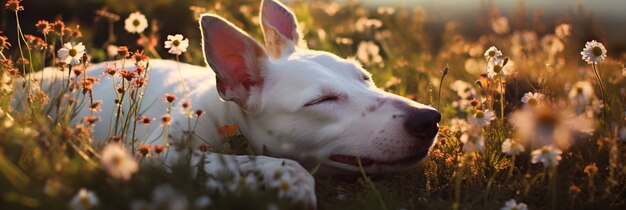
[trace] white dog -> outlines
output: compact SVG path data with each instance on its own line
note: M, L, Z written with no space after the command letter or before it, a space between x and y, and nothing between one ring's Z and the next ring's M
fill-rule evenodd
M341 58L331 53L309 50L302 43L294 14L276 0L264 0L262 4L261 19L265 42L264 47L234 25L216 15L202 15L200 22L205 60L211 68L184 64L180 64L183 78L190 92L189 97L193 109L201 109L208 113L199 118L195 133L197 137L193 149L204 141L218 147L223 142L216 129L221 125L236 124L257 151L266 151L272 156L286 159L263 157L258 159L263 163L253 166L268 171L283 167L300 177L303 195L314 208L315 198L312 178L294 160L306 166L321 164L321 170L327 172L358 172L361 166L367 173L381 173L413 167L426 156L438 131L439 113L433 108L378 89L371 80L370 74L355 61ZM151 60L149 84L145 92L143 115L157 117L165 114L167 105L163 100L164 93L176 95L178 99L185 99L177 62L164 60ZM103 100L100 122L94 127L93 135L103 141L109 133L109 117L114 106L115 96L110 79L104 78L92 89L97 100ZM180 100L174 105L169 135L172 142L189 130L185 113L180 111ZM161 144L161 129L154 122L147 137L151 144ZM86 74L99 75L105 70L105 65L94 65ZM228 156L229 163L246 162L251 158L246 156ZM171 148L167 158L174 160L179 156ZM77 118L89 115L89 110L83 109ZM207 170L219 170L220 166L213 163ZM137 139L144 139L142 132L138 132Z

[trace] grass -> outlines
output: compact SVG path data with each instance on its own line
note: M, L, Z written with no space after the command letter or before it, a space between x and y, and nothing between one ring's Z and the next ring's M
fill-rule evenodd
M452 20L437 28L424 8L368 8L357 2L341 3L322 2L314 3L296 2L290 6L296 14L310 48L332 52L344 57L355 55L372 74L377 85L386 90L439 108L442 114L439 137L428 158L416 168L392 174L315 175L319 209L499 209L510 199L527 204L529 209L623 209L626 205L626 171L624 143L624 113L626 81L622 61L608 44L609 57L601 63L590 65L580 60L580 51L591 36L605 44L612 42L588 29L596 28L589 13L573 13L576 17L563 22L561 18L546 19L543 23L558 30L564 23L573 29L567 36L509 17L508 32L496 33L497 24L491 25L491 14L478 17L481 26ZM35 27L27 24L40 17L20 16L30 8L23 11L5 11L23 21L14 28L3 28L2 31L17 30L16 36L8 36L11 46L0 44L1 55L0 78L0 203L1 209L66 209L80 188L95 192L99 200L95 209L126 209L139 200L154 202L156 188L172 185L177 196L163 202L186 202L191 209L205 196L211 196L213 209L264 209L270 205L291 210L302 206L280 198L275 190L260 190L221 194L210 191L203 183L210 174L201 174L191 180L192 169L184 163L167 168L160 162L154 149L142 153L140 145L130 143L126 134L145 131L130 119L139 119L142 88L125 83L117 76L117 82L127 88L122 94L131 94L130 109L119 111L111 137L118 136L131 146L132 158L142 164L129 181L110 176L101 160L100 147L91 146L90 122L70 123L77 109L92 104L87 77L74 75L90 63L75 65L68 73L75 79L62 81L67 94L49 95L36 89L37 81L32 79L44 66L69 67L55 62L56 51L67 41L85 43L92 61L103 61L118 58L105 54L107 46L97 47L98 34L106 38L105 45L114 44L127 45L131 50L143 49L151 59L169 56L161 45L162 41L135 43L138 38L164 37L164 32L174 30L166 27L160 31L147 30L140 36L126 34L117 12L124 17L131 12L117 7L99 14L99 23L107 28L103 31L96 26L77 27L68 21L65 33L32 31L40 40L27 39L23 31ZM217 13L234 22L259 40L263 36L254 18L259 6L257 1L200 1L193 5L186 3L172 6L175 11L191 9L195 18L199 12ZM490 79L486 74L488 61L483 54L490 46L496 46L510 62L501 66L516 72ZM174 59L202 65L197 28L190 17L182 20L191 42L188 52ZM263 154L250 148L243 136L234 136L233 127L223 127L231 142L231 148L205 148L233 154ZM557 164L533 163L532 151L539 151L546 141L563 151ZM526 112L522 97L527 92L543 93L543 108ZM523 142L524 152L511 156L502 152L502 145L508 138ZM488 109L496 113L489 125L479 126L475 118ZM155 1L146 12L158 18L159 6L168 8L167 2ZM537 125L531 133L524 133L523 125ZM528 117L529 121L517 122L515 116ZM581 128L588 121L592 132ZM90 22L95 17L90 12L85 19ZM169 20L156 18L168 25Z

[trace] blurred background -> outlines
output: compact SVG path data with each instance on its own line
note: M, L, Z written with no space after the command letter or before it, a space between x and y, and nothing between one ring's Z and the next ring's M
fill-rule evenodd
M444 1L432 0L363 0L359 2L350 0L282 0L286 4L310 11L306 12L313 15L309 21L311 26L323 28L324 20L340 5L361 4L372 11L343 11L353 15L378 16L377 8L388 8L398 12L408 11L408 16L419 16L423 19L424 41L428 42L428 52L436 54L443 45L442 40L446 25L453 21L459 33L469 39L477 39L491 29L490 21L493 16L504 16L508 18L510 31L521 30L532 30L541 35L554 32L554 26L560 23L577 23L572 32L582 40L598 39L608 46L610 56L621 57L626 49L626 12L626 0L553 0L549 1L537 0L506 0L502 1L486 0L448 0ZM84 41L90 48L102 46L108 38L108 26L107 21L97 17L96 11L104 8L111 12L120 16L121 20L114 24L116 34L115 45L132 45L137 36L123 31L123 21L131 12L140 11L145 14L152 23L150 28L157 32L158 48L163 52L161 45L167 34L181 33L190 38L193 44L199 42L198 31L193 12L189 7L197 7L196 12L211 12L231 17L231 21L235 21L254 36L258 35L258 27L246 17L257 17L259 0L96 0L25 0L21 3L27 8L19 14L26 34L36 34L34 24L39 20L51 21L61 19L71 26L79 25L84 37ZM14 16L3 9L1 13L0 30L9 37L10 42L15 43ZM326 14L317 13L315 9L325 10ZM389 26L382 26L393 31L398 29ZM582 49L582 43L576 43Z

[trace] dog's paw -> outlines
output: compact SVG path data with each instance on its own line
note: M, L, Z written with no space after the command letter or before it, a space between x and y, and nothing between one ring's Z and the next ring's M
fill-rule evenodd
M308 171L299 164L292 160L261 156L228 155L212 154L205 155L203 166L203 170L209 176L206 184L209 189L219 193L236 192L243 190L272 190L278 192L278 197L289 199L305 208L316 209L315 181Z

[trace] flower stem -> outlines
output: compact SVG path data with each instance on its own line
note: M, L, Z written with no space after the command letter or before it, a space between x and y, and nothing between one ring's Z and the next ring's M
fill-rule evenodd
M608 124L606 117L607 119L607 98L606 98L604 85L601 77L599 73L596 65L598 64L594 63L593 62L592 67L600 88L600 91L602 103L602 121L604 125L603 128L605 128L609 127ZM603 129L603 133L605 130L607 129Z

